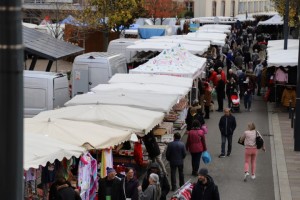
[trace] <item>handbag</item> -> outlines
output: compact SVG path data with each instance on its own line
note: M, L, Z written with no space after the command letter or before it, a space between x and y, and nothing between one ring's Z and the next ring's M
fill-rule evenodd
M211 161L211 157L208 151L204 151L202 154L202 159L205 164L209 164Z
M242 135L238 140L238 144L245 146L244 145L244 140L242 140Z
M262 148L264 144L264 140L263 139L258 131L256 131L256 143L257 149L261 149Z

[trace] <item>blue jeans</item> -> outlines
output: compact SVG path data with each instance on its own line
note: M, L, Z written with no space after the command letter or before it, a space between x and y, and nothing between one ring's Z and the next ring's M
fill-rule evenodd
M178 167L179 177L179 186L185 185L184 184L184 178L183 169L183 165L170 165L171 171L171 181L172 189L175 189L177 184L176 183L176 171Z
M252 93L250 94L246 94L244 97L244 103L245 109L251 109L252 99Z
M191 153L192 159L192 171L196 173L198 172L200 164L202 152L197 152L199 153Z
M225 155L225 151L226 139L228 142L227 154L230 154L232 149L232 135L228 135L224 136L226 135L221 135L221 143L222 141L221 146L221 153Z

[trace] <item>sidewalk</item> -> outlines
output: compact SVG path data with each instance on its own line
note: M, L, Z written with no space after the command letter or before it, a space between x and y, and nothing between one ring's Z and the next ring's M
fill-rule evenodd
M274 182L275 200L300 200L300 152L295 152L294 149L294 138L293 140L294 131L291 127L291 120L289 119L289 115L285 108L275 106L275 103L268 103L268 110L269 124L270 136L274 138L271 141L271 149L273 172Z

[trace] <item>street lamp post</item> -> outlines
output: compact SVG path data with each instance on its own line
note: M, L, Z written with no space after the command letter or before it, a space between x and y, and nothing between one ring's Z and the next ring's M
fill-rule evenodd
M299 70L300 62L300 50L299 48L298 50L298 58L297 75L297 80L296 97L296 122L294 128L294 151L300 151L300 121L298 120L298 116L300 119L300 68ZM300 37L299 39L299 47L300 49Z
M0 35L0 89L1 93L0 104L0 125L1 129L0 152L0 156L2 161L0 166L1 176L0 184L1 192L1 199L12 200L19 200L24 199L22 193L23 195L23 61L24 63L22 36L22 5L21 0L0 0L0 24L1 28Z
M288 45L288 29L289 13L289 0L286 0L285 8L284 23L284 50L286 50Z

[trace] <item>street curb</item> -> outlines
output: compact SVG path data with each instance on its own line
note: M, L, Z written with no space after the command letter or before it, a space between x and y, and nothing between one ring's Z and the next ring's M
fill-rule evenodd
M268 111L268 115L269 127L270 135L271 135L275 136L272 138L274 139L270 138L270 145L272 161L274 189L274 192L275 200L292 200L291 190L290 187L286 164L284 150L282 140L280 127L279 123L279 119L277 113L274 113L272 108L273 104L268 103L267 105Z

